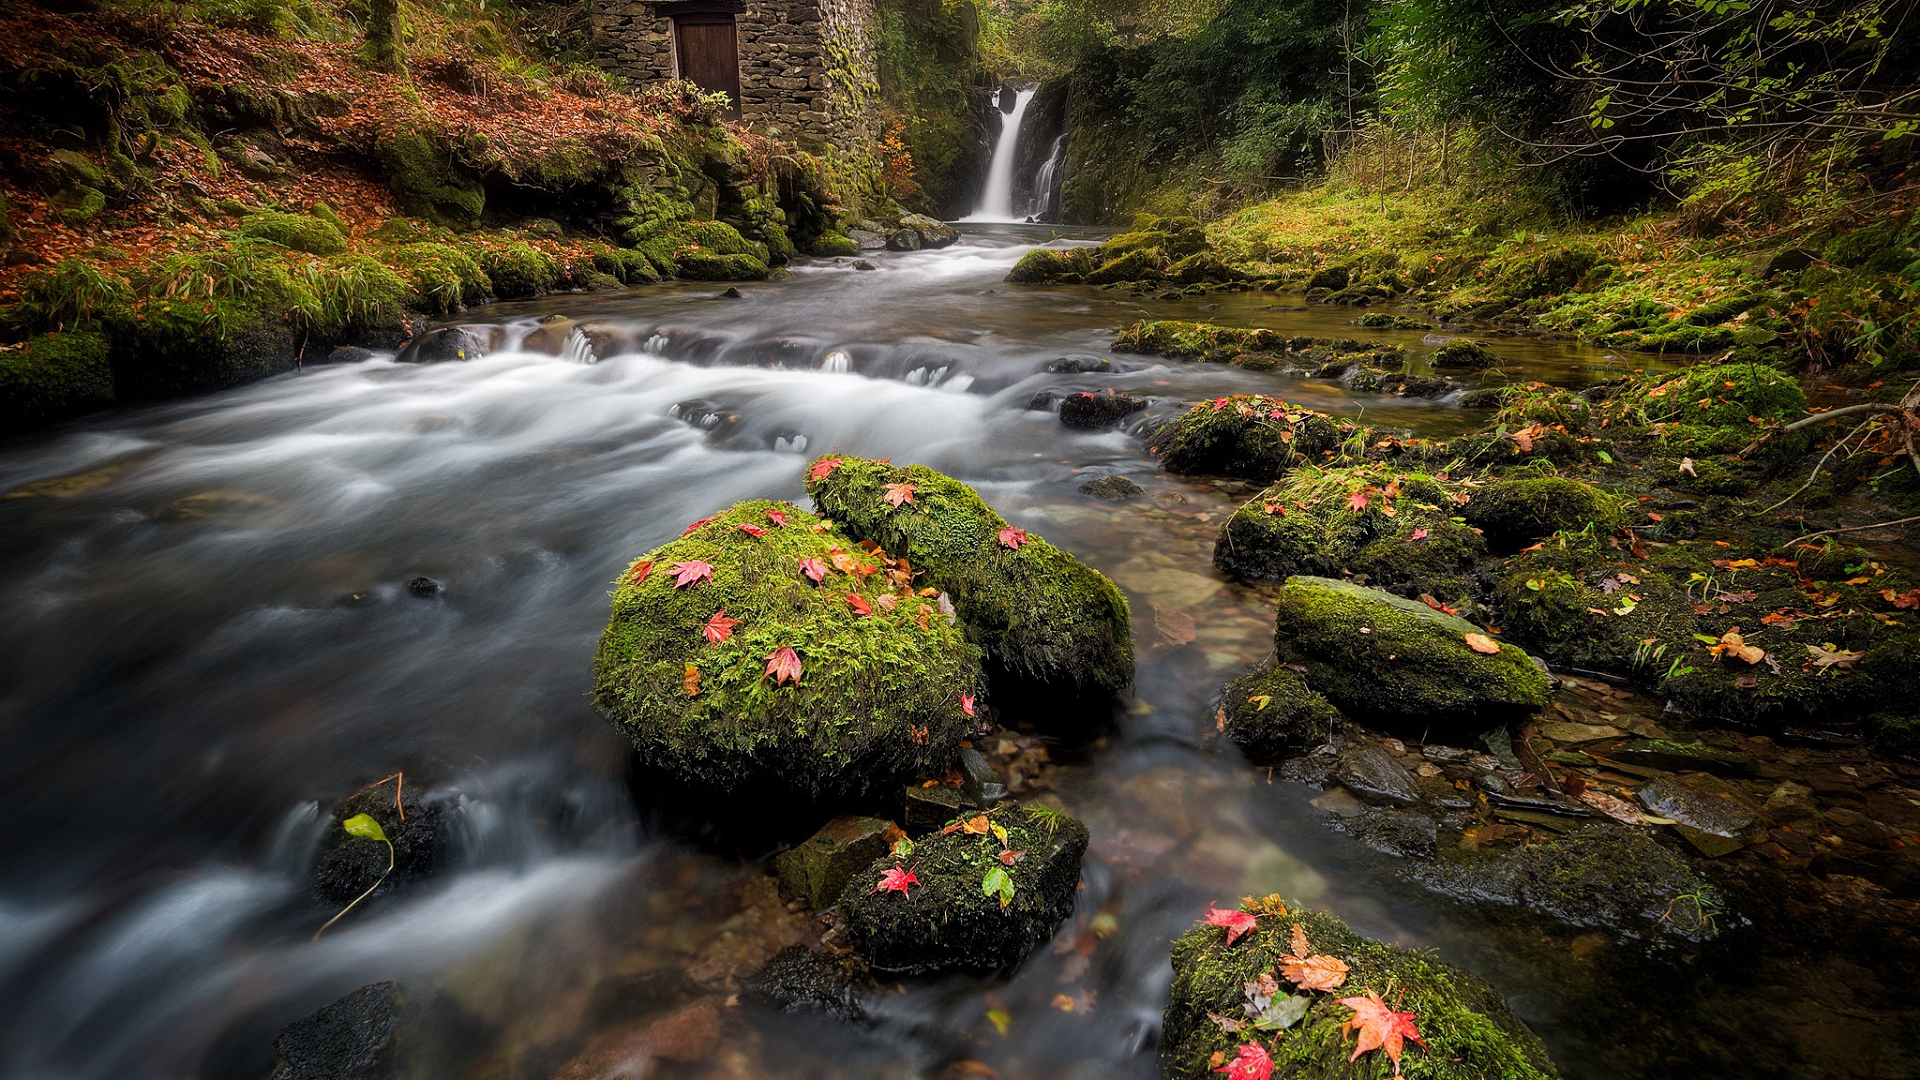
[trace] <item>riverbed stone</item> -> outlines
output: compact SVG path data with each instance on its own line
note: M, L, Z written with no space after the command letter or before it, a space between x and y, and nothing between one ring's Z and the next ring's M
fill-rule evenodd
M1376 805L1411 806L1419 802L1419 793L1414 777L1395 757L1379 746L1370 742L1352 744L1342 751L1333 773L1335 779L1363 800Z
M1547 676L1521 648L1501 643L1492 655L1475 651L1466 641L1468 635L1485 638L1485 632L1467 621L1381 591L1326 578L1294 577L1283 583L1278 600L1275 639L1278 662L1303 668L1309 685L1350 716L1444 737L1451 733L1479 731L1534 713L1546 703L1550 688Z
M1138 483L1124 476L1110 475L1092 479L1081 484L1076 490L1107 503L1118 503L1132 500L1144 494L1144 490Z
M1119 392L1101 391L1097 392L1079 392L1066 395L1060 402L1060 421L1066 427L1090 429L1110 427L1118 424L1134 413L1147 408L1147 402Z
M995 971L1013 968L1072 913L1080 879L1080 865L1090 836L1084 824L1070 817L1044 808L1021 808L1008 804L986 816L988 832L959 828L918 841L910 857L878 859L850 882L840 901L853 948L874 970L900 974L923 974L941 971ZM920 883L904 893L876 888L884 875L894 869L911 870ZM1014 891L1006 901L983 890L986 881L1003 873ZM990 829L1005 829L1005 843Z
M1465 338L1457 338L1444 343L1431 357L1431 365L1438 369L1477 369L1495 366L1500 362L1498 356L1484 343Z
M1649 813L1676 822L1674 829L1705 856L1716 858L1766 838L1768 825L1763 811L1743 792L1726 781L1706 774L1657 777L1639 788L1635 796Z
M402 1018L402 998L398 984L390 981L367 985L287 1026L277 1034L272 1045L278 1060L269 1080L385 1080L398 1074L398 1041Z
M397 805L395 785L390 781L354 793L329 811L314 874L315 895L329 904L345 905L380 883L373 895L382 895L408 883L431 876L443 865L447 849L446 824L440 805L406 794ZM347 833L341 823L361 813L374 818L392 845L390 874L388 845Z
M854 874L887 852L895 827L892 822L876 818L842 814L830 821L806 841L776 857L774 861L783 899L805 899L815 910L823 910L836 900Z
M916 837L938 829L973 805L960 787L948 784L921 783L907 786L904 798L904 820L906 832Z
M1228 476L1268 483L1297 465L1317 462L1323 453L1334 448L1341 438L1339 428L1329 416L1265 395L1234 395L1200 403L1162 426L1149 437L1150 450L1158 455L1168 472Z
M788 1012L820 1011L846 1022L858 1022L867 1019L863 999L874 990L874 982L858 958L848 955L814 951L805 945L791 945L778 952L760 969L748 977L743 986L746 995L752 999Z
M911 593L900 571L834 533L828 523L785 503L758 501L735 505L635 561L620 578L595 660L594 700L606 717L633 742L643 764L715 795L766 786L820 797L887 788L947 768L970 723L969 704L985 688L979 651L935 599ZM774 670L781 659L798 665L798 677Z
M971 642L983 650L996 677L1091 695L1114 696L1131 684L1134 667L1128 602L1109 579L1037 536L1013 528L965 484L920 465L902 467L879 461L830 454L816 461L808 471L807 489L817 507L854 541L873 542L924 576L914 586L929 585L947 592Z
M925 249L936 249L950 246L960 239L960 231L954 227L929 216L918 214L906 214L901 219L901 229L913 231L919 238L919 247Z
M1293 908L1259 917L1251 934L1228 946L1224 928L1198 925L1173 943L1173 980L1160 1043L1162 1072L1172 1080L1211 1080L1223 1061L1233 1060L1240 1045L1254 1037L1272 1052L1275 1076L1357 1080L1386 1077L1393 1071L1380 1051L1355 1058L1355 1042L1344 1024L1354 1013L1335 999L1379 991L1396 1011L1412 1012L1428 1046L1406 1043L1402 1065L1408 1074L1444 1080L1544 1080L1558 1075L1539 1041L1490 986L1478 977L1421 953L1362 938L1333 915ZM1313 953L1336 957L1350 966L1346 983L1334 993L1308 993L1306 1013L1290 1026L1272 1033L1225 1029L1214 1017L1245 1020L1246 987L1276 969L1291 950L1292 927L1298 923Z
M1624 522L1624 513L1618 499L1590 484L1568 477L1549 476L1498 480L1474 492L1461 512L1467 523L1484 531L1490 546L1509 549L1531 543L1558 531L1576 531L1592 527L1604 534Z
M1728 777L1751 777L1758 773L1758 762L1748 754L1697 743L1685 743L1667 739L1644 739L1627 743L1608 749L1605 756L1612 761L1671 771L1700 771Z

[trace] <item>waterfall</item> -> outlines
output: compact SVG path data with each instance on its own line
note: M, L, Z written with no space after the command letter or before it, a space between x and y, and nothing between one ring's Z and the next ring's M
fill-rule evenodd
M993 152L986 182L973 214L962 220L977 222L1011 222L1022 220L1015 217L1012 196L1012 180L1017 161L1017 147L1019 131L1027 108L1039 88L1035 86L1017 90L1013 110L1002 113L1000 135Z
M1046 159L1036 173L1028 209L1028 217L1037 220L1044 220L1055 210L1056 192L1060 171L1064 166L1066 154L1067 133L1063 131L1055 140Z

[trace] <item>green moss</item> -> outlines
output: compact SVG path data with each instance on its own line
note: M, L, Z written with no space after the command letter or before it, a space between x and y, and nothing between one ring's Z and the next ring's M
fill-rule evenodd
M762 263L766 262L768 255L767 246L746 239L731 225L717 221L695 221L681 226L677 231L683 242L699 246L714 254L725 256L747 255Z
M1449 341L1435 352L1431 358L1431 365L1438 369L1475 369L1496 366L1500 358L1482 343L1463 338Z
M480 248L477 261L491 283L495 294L504 299L543 296L562 285L563 275L559 260L545 251L523 241Z
M1285 668L1269 667L1247 673L1224 687L1218 707L1224 732L1255 762L1277 761L1328 743L1345 727L1341 713L1326 698L1311 689L1300 675Z
M371 331L397 327L404 317L406 305L416 297L415 289L398 274L373 256L364 254L342 254L302 268L310 277L320 300L319 315L308 320L309 328L323 340L364 334Z
M1408 1080L1544 1080L1557 1075L1537 1038L1517 1019L1496 992L1478 977L1422 954L1361 938L1332 915L1293 909L1284 915L1262 915L1252 932L1230 947L1221 928L1203 925L1190 930L1173 944L1172 961L1174 977L1163 1025L1160 1059L1166 1076L1180 1080L1211 1080L1216 1052L1231 1061L1239 1045L1252 1037L1271 1047L1276 1075L1303 1080L1381 1080L1394 1072L1383 1050L1353 1060L1354 1041L1343 1025L1354 1013L1334 999L1374 992L1399 1011L1412 1013L1428 1047L1407 1043L1400 1067ZM1346 983L1335 993L1307 992L1311 1004L1299 1022L1275 1034L1223 1031L1212 1016L1245 1019L1246 986L1275 969L1289 952L1292 927L1298 922L1315 953L1338 957L1350 966Z
M108 362L109 342L103 334L91 329L75 329L37 336L19 345L0 350L0 431L10 432L110 405L114 398L112 372Z
M351 235L351 229L347 222L325 201L317 200L310 205L309 213L315 218L326 223L334 229L343 237Z
M657 283L661 277L644 254L636 250L601 246L594 249L592 259L595 270L628 285Z
M374 147L374 152L404 212L460 226L476 224L485 205L485 192L480 182L461 169L448 154L437 148L422 129L404 126L380 139Z
M1201 252L1180 259L1167 268L1166 275L1169 279L1183 284L1235 282L1243 279L1244 275L1209 252Z
M732 254L722 255L700 250L680 250L673 257L678 276L687 280L706 281L740 281L763 280L770 274L767 265L750 254Z
M55 329L94 320L110 323L126 320L133 297L131 285L125 278L101 268L84 258L73 256L61 260L49 268L29 272L19 280L21 296L19 309L30 326L40 329Z
M883 971L915 974L952 970L998 971L1016 966L1036 944L1046 941L1074 908L1082 858L1090 837L1085 825L1067 816L1043 810L1027 811L1005 804L988 815L990 824L1006 829L1006 838L960 830L919 840L907 859L881 858L852 879L840 899L851 943L868 965ZM896 866L911 866L921 885L907 894L872 891L882 874ZM996 871L1005 874L1014 891L1006 905L984 889L985 878ZM998 855L1009 850L1025 853L1013 866L1004 865Z
M84 185L73 185L55 194L50 200L62 222L68 225L77 226L91 221L104 211L106 204L105 193L93 187Z
M1620 501L1588 483L1567 477L1544 476L1530 478L1498 480L1474 492L1462 511L1468 523L1483 530L1493 546L1512 548L1540 539L1552 533L1590 528L1606 535L1624 524L1625 514Z
M1303 665L1310 686L1352 717L1370 719L1392 727L1437 733L1455 726L1486 726L1502 718L1529 715L1545 704L1550 687L1546 676L1519 647L1502 643L1497 654L1485 655L1468 646L1465 635L1485 632L1465 621L1391 594L1325 578L1295 577L1284 583L1278 599L1275 640L1278 663Z
M851 543L814 529L817 519L782 503L741 503L637 561L622 577L613 596L613 613L595 659L594 699L604 714L634 742L642 760L683 780L728 792L761 781L823 794L882 789L946 767L970 723L962 702L983 689L978 653L953 621L936 615L919 626L920 600L894 594L884 572L855 576L831 568L836 553L854 550ZM778 686L767 672L770 657L780 648L794 648L804 669L798 682ZM677 587L674 566L698 560L712 565L711 579ZM709 620L721 611L739 622L729 637L715 644L702 635ZM818 559L826 566L824 581L816 586L802 570L802 559ZM847 597L858 596L874 613L860 616ZM856 565L879 570L873 560L859 558ZM769 512L787 515L784 528Z
M1090 694L1117 695L1131 683L1134 667L1127 601L1111 581L1035 535L1010 548L999 536L1009 526L970 487L923 466L898 467L858 458L827 456L810 469L807 488L817 510L833 519L855 539L873 541L894 555L907 558L927 582L949 593L972 642L983 648L998 671L1019 680L1077 689ZM889 504L887 485L911 484L913 503Z
M1191 360L1230 361L1245 353L1273 353L1286 349L1287 339L1267 328L1245 329L1208 324L1164 320L1136 322L1116 336L1110 347L1116 352L1133 352Z
M235 231L238 236L265 240L291 250L319 255L335 255L347 251L346 240L341 230L321 218L273 211L259 211L246 218Z
M1332 453L1344 437L1340 426L1328 416L1262 395L1237 395L1199 404L1160 428L1150 439L1168 472L1232 476L1261 481L1270 481L1297 466L1318 463Z
M1064 249L1038 248L1025 254L1009 273L1006 280L1015 283L1069 283L1082 281L1094 266L1094 249L1087 247L1073 247Z
M1165 255L1156 248L1131 251L1121 256L1103 261L1085 274L1083 279L1086 284L1107 284L1158 279L1164 275L1168 265Z
M822 235L810 245L809 253L818 257L847 257L858 256L861 250L857 243L844 234L837 232L829 232Z
M1806 412L1806 396L1794 377L1768 365L1754 362L1696 366L1667 376L1641 376L1630 383L1606 403L1609 412L1639 425L1670 424L1689 429L1730 429L1749 438L1759 433L1758 425L1795 418Z
M466 252L449 244L423 241L381 251L381 258L398 272L409 286L417 303L426 310L443 314L457 312L467 305L482 303L492 295L493 285L480 263Z

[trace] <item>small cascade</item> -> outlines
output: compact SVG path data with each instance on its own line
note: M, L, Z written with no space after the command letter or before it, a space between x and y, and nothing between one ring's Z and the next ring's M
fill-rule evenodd
M1015 91L1013 110L1001 114L1001 130L990 163L986 182L973 214L961 220L972 222L1015 222L1023 219L1015 216L1013 202L1013 174L1018 161L1018 136L1027 108L1038 90L1037 85Z
M1057 194L1061 171L1065 165L1067 141L1067 133L1063 131L1055 138L1047 158L1036 172L1031 194L1026 210L1026 216L1032 220L1043 221L1056 212Z
M561 358L569 362L586 365L597 364L598 359L590 339L577 327L570 331L562 346Z

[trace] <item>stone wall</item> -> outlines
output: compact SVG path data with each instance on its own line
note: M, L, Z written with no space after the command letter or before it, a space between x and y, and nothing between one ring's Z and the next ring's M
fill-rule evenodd
M866 120L878 85L875 0L746 0L744 13L736 16L741 78L741 118L754 130L806 144L824 142L853 153L866 149L873 137ZM671 19L657 13L662 5L641 0L592 0L592 21L599 64L639 85L678 77Z

